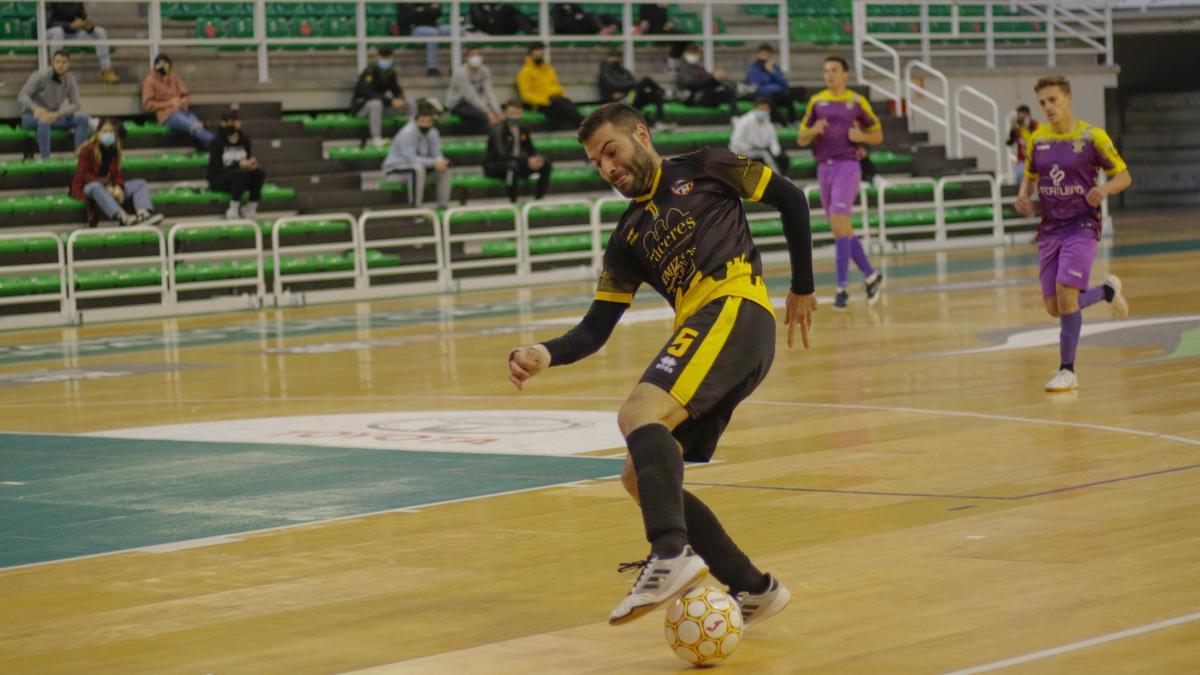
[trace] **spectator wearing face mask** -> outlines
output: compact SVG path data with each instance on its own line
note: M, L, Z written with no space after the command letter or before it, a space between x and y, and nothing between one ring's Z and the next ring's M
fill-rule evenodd
M206 129L201 121L188 110L190 103L190 94L182 79L173 72L173 63L168 55L159 53L154 60L152 72L147 75L142 86L142 105L145 110L155 114L157 121L174 131L191 135L206 149L212 141L215 135Z
M583 122L583 117L579 112L575 103L567 98L555 70L545 58L545 46L540 43L533 43L528 47L526 59L517 76L517 85L521 100L544 114L548 120L576 129Z
M120 84L120 79L113 69L105 28L95 24L88 16L83 2L46 2L46 39L53 44L65 40L80 40L95 41L95 51L101 67L101 81L106 84Z
M601 64L598 83L602 101L606 103L624 100L633 91L632 107L640 111L645 105L654 105L656 112L654 119L654 130L658 131L668 128L665 122L664 107L665 90L649 77L638 78L623 65L621 52L613 48Z
M754 93L755 99L765 99L770 103L772 119L778 124L784 124L795 127L796 121L795 102L789 83L775 62L775 50L769 43L763 43L758 47L755 60L748 69L746 81L757 88Z
M378 49L376 61L368 66L359 74L349 111L358 118L367 117L368 123L371 145L381 145L386 144L382 132L383 117L404 114L407 110L407 103L393 67L393 49L385 46Z
M777 136L777 130L770 117L771 104L769 100L762 98L755 100L752 110L738 118L732 133L729 148L734 153L760 161L782 176L787 176L789 165L788 159L782 148Z
M80 147L77 154L77 166L71 182L69 196L87 202L88 224L93 226L99 219L97 209L110 219L116 220L121 226L157 224L164 216L155 212L146 182L139 179L125 180L121 170L122 150L120 139L123 129L118 121L110 118L103 118L93 136Z
M450 36L451 26L440 23L443 7L438 3L402 3L397 3L397 24L398 34L402 36L427 37ZM426 46L426 75L433 77L440 76L437 60L438 44L430 41Z
M689 44L684 53L684 63L679 66L676 73L678 88L689 92L685 103L692 106L715 107L724 104L729 106L731 122L737 119L737 89L736 84L728 80L726 70L718 67L710 74L700 63L700 48L694 44Z
M515 204L518 196L519 180L537 175L535 198L540 199L545 196L549 186L552 168L551 162L536 152L528 128L521 124L523 107L520 99L511 99L504 105L505 120L489 130L488 146L483 166L485 175L505 181L509 198Z
M418 105L417 113L395 136L383 165L383 170L389 179L401 178L408 182L410 203L414 208L422 205L427 177L432 172L437 180L437 206L443 210L449 206L451 187L450 161L442 154L439 133L435 126L437 110L427 105Z
M48 159L51 155L51 129L73 129L76 150L88 139L90 130L90 117L81 111L77 84L70 74L70 56L62 51L56 51L51 58L51 67L34 71L18 94L18 100L22 107L22 126L26 129L35 129L39 154L42 159Z
M229 193L231 197L225 217L229 219L244 218L251 219L256 215L266 174L254 156L250 139L244 132L237 112L231 110L223 113L217 136L210 148L210 162L206 173L211 190Z
M503 118L500 105L493 88L490 68L484 64L482 53L478 47L471 47L466 50L466 57L464 65L456 70L449 84L446 99L447 108L469 126L482 130L493 124L499 123Z

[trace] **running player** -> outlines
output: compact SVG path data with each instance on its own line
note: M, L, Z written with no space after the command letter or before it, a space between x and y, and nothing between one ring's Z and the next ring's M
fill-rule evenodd
M1116 275L1109 275L1103 285L1088 289L1088 282L1101 231L1099 207L1105 198L1125 190L1131 183L1131 176L1108 135L1101 129L1074 118L1071 111L1072 96L1069 81L1062 75L1042 77L1034 86L1038 101L1049 123L1038 128L1030 137L1023 180L1015 207L1023 215L1033 214L1030 194L1036 189L1040 198L1042 217L1037 236L1040 259L1040 279L1045 307L1050 316L1060 318L1060 369L1044 387L1049 392L1069 391L1079 388L1074 364L1082 323L1081 310L1101 300L1110 303L1113 315L1122 319L1128 316L1128 305L1122 294L1122 283ZM1104 185L1097 185L1097 172L1101 168L1110 178Z
M840 57L830 56L825 59L823 66L824 80L828 88L810 97L796 142L801 146L813 145L820 188L820 198L834 234L837 287L834 310L846 310L848 303L848 269L851 258L865 277L865 289L868 305L873 305L879 300L883 276L874 270L862 245L854 233L851 216L861 180L861 169L856 144L877 145L883 142L882 128L869 103L863 96L847 89L849 74L847 62Z
M623 485L640 505L650 552L631 590L609 615L611 625L632 621L693 587L711 570L740 603L746 624L758 622L784 609L791 595L777 579L758 570L726 533L708 506L683 488L683 461L709 462L736 406L764 380L775 353L775 319L761 271L761 257L752 242L742 200L762 201L780 210L791 260L792 275L785 320L789 348L798 325L805 348L816 302L813 290L811 236L807 204L801 190L760 163L721 149L703 149L664 161L654 149L645 119L631 106L615 103L601 106L584 121L577 134L589 158L613 187L632 200L608 243L594 301L581 322L562 337L513 350L509 355L510 380L518 387L547 367L566 365L590 355L603 345L643 282L663 296L675 309L675 330L619 411L618 423L630 451L621 476Z

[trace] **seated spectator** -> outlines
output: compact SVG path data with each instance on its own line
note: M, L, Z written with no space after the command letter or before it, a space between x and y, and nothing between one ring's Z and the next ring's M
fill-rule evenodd
M738 118L732 133L729 148L734 153L760 161L782 176L787 177L789 166L789 161L780 144L775 126L770 118L770 101L764 98L755 99L752 110Z
M122 226L155 224L163 220L163 215L155 213L146 182L140 179L125 180L121 171L122 150L121 141L124 131L120 122L111 118L103 118L93 136L80 147L77 154L77 166L71 182L69 195L73 198L85 201L87 205L89 226L94 226L99 219L97 208L108 218L115 220Z
M665 90L649 77L645 77L638 80L633 73L624 67L620 50L612 49L601 64L598 84L602 101L606 103L624 100L630 92L634 93L631 105L640 111L644 106L651 104L655 105L654 130L662 130L668 128L665 122L664 109Z
M414 207L421 207L423 200L428 172L434 172L437 182L437 206L443 210L449 206L451 187L450 161L442 154L439 131L434 127L438 110L428 105L418 104L415 116L395 135L389 152L383 164L383 170L390 180L402 178L408 181L410 204Z
M552 168L551 161L536 153L528 128L521 124L522 104L519 99L511 99L504 105L505 120L501 124L495 125L489 130L488 146L483 166L485 175L505 181L509 198L515 204L518 194L518 183L520 179L536 176L535 198L540 199L545 196L549 186Z
M778 124L792 126L796 124L795 100L791 92L788 82L774 60L775 50L770 44L764 43L757 48L757 58L747 72L746 81L757 88L754 93L755 99L765 99L770 103L772 119Z
M231 197L225 217L229 219L243 218L252 219L256 215L266 174L254 156L250 138L243 132L240 118L236 111L230 110L222 114L217 136L211 145L207 178L211 190L229 193Z
M397 3L397 22L398 34L402 36L427 37L449 36L452 28L448 25L439 23L442 12L441 5L437 3L402 3ZM437 60L438 42L429 42L426 46L426 76L440 76Z
M701 54L699 47L690 43L684 51L684 62L676 71L677 87L688 92L685 103L695 106L714 107L723 103L729 105L731 122L736 121L737 115L737 85L728 80L726 72L723 68L717 68L710 74L700 63Z
M96 25L89 17L82 2L47 2L46 7L46 37L52 48L65 39L70 40L96 40L95 51L101 67L101 80L106 84L118 84L120 79L113 69L105 28Z
M404 114L407 109L407 103L393 67L393 50L389 47L383 46L378 48L376 61L366 67L358 77L349 112L357 117L367 117L369 122L370 144L375 145L383 145L385 141L382 134L383 117Z
M500 122L503 118L500 105L493 88L490 68L484 64L482 53L479 47L467 47L466 52L465 64L456 71L451 79L447 92L446 105L450 112L457 116L466 124L480 130L484 130L489 126Z
M534 43L528 47L526 59L517 76L517 87L521 100L534 109L540 111L553 123L560 123L571 128L576 128L582 123L583 119L575 104L567 98L555 70L544 58L544 44Z
M51 129L74 129L74 147L76 151L88 139L90 131L89 116L81 111L77 85L70 73L70 56L61 50L55 52L50 60L52 66L33 72L17 96L22 108L22 126L27 129L35 129L39 154L42 159L48 159L51 154Z
M641 4L638 9L639 15L639 22L635 29L635 34L648 35L664 34L683 35L683 31L676 29L668 14L669 4ZM671 42L667 61L668 69L673 72L679 67L680 61L688 42L681 40Z
M536 24L511 4L481 3L472 3L470 7L469 14L470 22L475 30L492 35L538 34L538 29Z
M596 15L586 11L581 4L565 3L556 3L551 5L550 13L553 29L556 34L571 35L591 35L598 34L611 35L615 30L617 23L616 19L607 15Z
M142 86L142 105L145 110L155 114L157 121L174 131L191 135L207 150L215 135L205 128L202 122L188 108L190 104L190 94L182 79L173 72L173 63L168 55L160 53L155 58L152 72L147 75Z
M1024 175L1025 161L1028 150L1028 144L1033 132L1038 129L1038 122L1032 118L1029 106L1021 103L1016 109L1016 114L1012 122L1006 144L1014 149L1015 155L1015 160L1013 164L1013 177L1015 185L1020 186Z
M860 163L861 177L861 181L871 183L877 174L877 170L870 157L869 150L865 144L856 144L856 155Z

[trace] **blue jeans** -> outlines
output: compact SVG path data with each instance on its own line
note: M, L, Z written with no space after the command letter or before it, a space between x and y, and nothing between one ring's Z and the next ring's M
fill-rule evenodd
M95 26L90 32L85 30L69 31L61 26L54 26L46 28L46 39L52 43L60 42L64 40L97 40L95 47L96 54L102 68L111 70L112 66L109 47L107 43L107 33L103 27ZM52 44L52 49L60 45Z
M84 193L110 218L116 219L123 208L109 192L106 185L98 181L91 181L84 186ZM126 180L123 188L126 200L132 200L135 211L153 211L153 207L146 181L139 179Z
M414 26L410 34L414 37L425 37L448 36L452 33L449 25L429 26ZM437 55L439 44L431 42L426 45L426 60L428 69L437 69Z
M22 126L27 129L36 129L38 150L42 158L49 158L51 153L51 129L74 129L74 145L76 149L88 139L91 133L89 124L90 118L85 112L61 117L53 123L45 123L38 121L32 112L22 113Z
M215 137L213 133L204 128L197 117L189 111L175 110L163 122L171 130L191 135L207 147Z

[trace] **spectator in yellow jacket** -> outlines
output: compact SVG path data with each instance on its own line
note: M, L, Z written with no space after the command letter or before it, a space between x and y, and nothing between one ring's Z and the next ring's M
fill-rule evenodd
M543 113L551 123L559 123L575 129L582 123L583 119L575 104L567 98L555 70L545 59L545 46L540 43L533 43L528 47L526 59L517 76L517 85L521 100L528 106Z

